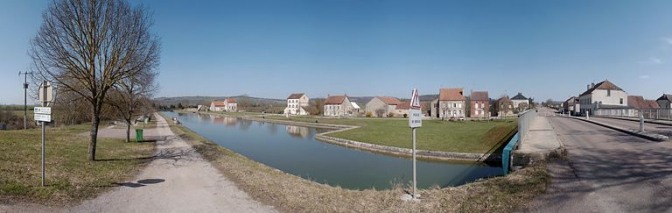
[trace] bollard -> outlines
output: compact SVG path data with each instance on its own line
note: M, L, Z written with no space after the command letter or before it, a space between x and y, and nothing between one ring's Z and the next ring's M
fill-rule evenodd
M640 115L640 125L639 132L644 132L644 116L642 115Z

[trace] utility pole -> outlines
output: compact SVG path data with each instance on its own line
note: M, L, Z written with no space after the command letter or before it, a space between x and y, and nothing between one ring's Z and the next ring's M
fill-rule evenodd
M30 72L27 71L23 72L19 72L19 76L23 74L24 76L24 82L23 86L24 90L24 130L27 129L27 90L28 86L27 79L27 75L30 74L32 75L33 72Z

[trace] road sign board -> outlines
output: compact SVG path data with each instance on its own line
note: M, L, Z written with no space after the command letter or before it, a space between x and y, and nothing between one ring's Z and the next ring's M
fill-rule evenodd
M41 114L34 114L34 120L36 121L51 122L51 115Z
M410 116L409 117L409 126L412 128L417 128L422 126L422 115L421 108L419 100L418 90L414 89L412 92L411 104L409 112Z
M42 114L51 115L51 107L35 107L34 109L34 113L37 114Z
M410 103L410 108L413 109L421 109L420 101L419 99L418 90L416 89L415 88L412 92L412 97Z
M409 126L412 128L417 128L422 126L422 114L421 110L417 109L410 109L409 112L410 116L409 117Z
M40 84L40 86L38 90L38 99L40 104L44 103L46 102L48 106L53 100L53 88L51 83L47 81L44 81L44 83ZM46 91L46 96L45 94Z

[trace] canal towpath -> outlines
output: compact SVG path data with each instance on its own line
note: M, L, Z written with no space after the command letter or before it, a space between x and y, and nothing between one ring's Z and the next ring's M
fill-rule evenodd
M157 134L167 138L157 142L157 149L155 158L132 182L120 183L120 187L99 196L92 200L86 201L80 205L66 211L69 212L277 212L274 208L260 203L254 200L246 193L238 188L235 183L223 176L208 162L204 159L188 144L172 132L165 119L157 114L156 116L158 123Z

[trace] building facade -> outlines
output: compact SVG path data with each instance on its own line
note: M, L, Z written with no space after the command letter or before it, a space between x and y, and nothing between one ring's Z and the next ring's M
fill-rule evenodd
M463 92L463 88L442 88L439 92L439 98L434 100L431 104L432 108L432 117L445 119L460 118L464 118L466 115L465 111L466 99Z
M350 101L347 96L348 95L339 95L335 96L328 96L326 100L325 101L323 113L324 116L337 117L347 116L351 116L352 114L352 105Z
M581 115L589 114L592 115L595 110L603 108L604 109L628 109L628 96L626 92L622 89L611 82L606 80L597 84L591 84L587 86L587 90L579 96L580 112Z
M509 99L512 101L512 102L515 109L516 113L522 112L530 108L530 104L529 99L519 92L517 95Z
M516 114L514 112L515 110L513 102L508 96L505 96L498 99L494 105L493 110L494 108L498 117L508 117L513 116Z
M487 91L473 91L472 93L471 91L470 102L470 117L475 118L488 118L490 117L490 113L489 108L490 104L489 100L489 96Z
M397 98L389 97L377 96L370 100L365 106L365 113L370 114L374 117L389 117L390 113L394 114L397 107L397 105L401 103ZM394 115L391 116L394 117Z
M303 93L292 93L287 99L287 106L284 111L284 114L291 115L307 115L309 114L308 110L305 109L310 106L310 104L308 96Z
M664 109L668 109L672 108L672 95L668 94L663 94L663 95L655 101L658 103L659 107Z
M237 107L237 103L236 99L232 98L228 98L223 101L212 101L209 109L210 111L223 112L236 112L238 111Z

